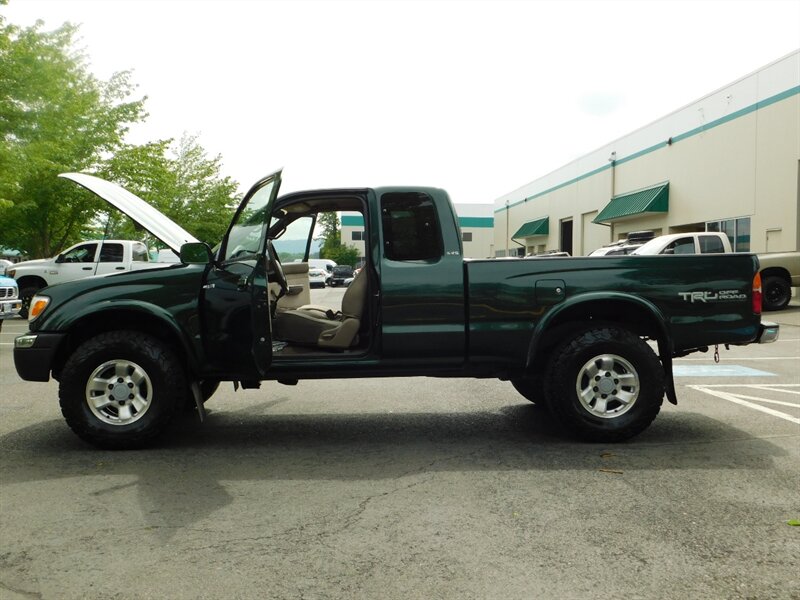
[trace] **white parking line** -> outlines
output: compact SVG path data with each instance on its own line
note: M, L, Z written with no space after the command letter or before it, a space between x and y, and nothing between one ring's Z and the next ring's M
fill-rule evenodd
M726 392L718 389L711 389L709 388L730 387L748 387L746 386L735 386L731 385L727 386L720 385L714 386L690 385L689 387L698 391L741 405L791 422L800 425L800 418L751 402L745 399L778 403L778 401L771 401L768 399L759 398ZM799 405L785 403L794 407Z

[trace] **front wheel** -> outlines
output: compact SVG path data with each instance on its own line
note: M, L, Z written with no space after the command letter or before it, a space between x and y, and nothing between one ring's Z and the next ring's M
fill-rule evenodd
M543 380L541 374L536 374L534 377L513 379L511 381L512 386L524 397L534 404L543 404L544 397Z
M132 331L118 331L100 334L79 346L63 367L59 390L60 407L68 425L82 439L96 446L113 449L129 449L144 446L162 431L185 401L185 391L187 387L183 368L174 353L161 341L146 334Z
M19 293L21 304L21 308L19 314L21 318L28 319L31 301L33 297L44 286L26 284L21 287Z
M578 437L589 441L604 442L622 441L640 433L649 426L660 410L665 390L665 379L663 367L652 349L638 336L624 328L605 327L587 329L561 345L554 354L546 374L545 393L551 412L562 425Z

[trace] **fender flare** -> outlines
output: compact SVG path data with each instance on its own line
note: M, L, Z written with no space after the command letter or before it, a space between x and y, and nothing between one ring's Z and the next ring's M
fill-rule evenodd
M660 309L650 301L637 296L621 292L591 292L573 296L549 310L535 325L529 346L525 364L525 369L530 369L538 351L540 342L553 322L564 312L571 309L596 302L621 302L633 304L651 316L658 328L658 336L657 340L660 360L664 369L666 380L666 393L668 401L673 404L677 404L677 399L674 383L672 363L672 340L667 321Z
M73 331L81 322L97 318L103 318L122 311L139 313L151 320L155 320L168 329L171 337L177 340L190 373L188 375L199 372L200 360L190 340L171 314L164 308L145 302L133 300L111 300L98 307L94 305L86 305L74 313L60 315L54 314L50 316L50 320L57 316L61 317L58 321L58 329L64 331Z

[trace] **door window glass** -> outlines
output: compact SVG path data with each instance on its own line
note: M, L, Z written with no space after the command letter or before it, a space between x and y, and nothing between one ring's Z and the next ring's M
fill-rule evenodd
M122 244L112 243L102 243L99 262L123 262L123 248Z
M62 256L59 262L72 263L93 263L95 257L97 245L96 243L91 243L87 244L83 244L70 250Z
M427 194L414 192L406 193L388 193L383 195L381 201L381 213L384 241L384 251L387 259L398 261L435 260L442 256L443 248L439 226L433 201Z
M238 214L235 221L230 230L225 249L223 260L242 260L255 258L261 249L267 221L270 215L266 215L270 202L273 189L277 182L273 179L257 190Z
M314 219L311 215L298 218L287 226L285 230L280 236L272 241L279 258L282 263L295 262L307 262L306 250L314 223Z
M684 238L680 238L674 241L667 246L664 251L664 254L695 254L694 237L686 237Z
M699 236L700 248L701 253L724 253L724 246L721 239L716 236L710 236L703 235Z

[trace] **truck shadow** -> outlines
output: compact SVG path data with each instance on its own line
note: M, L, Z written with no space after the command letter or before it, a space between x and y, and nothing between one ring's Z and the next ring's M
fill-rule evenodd
M526 403L503 406L494 411L453 413L265 414L213 411L203 425L187 419L175 425L159 443L147 450L119 452L97 450L78 440L59 419L44 422L0 436L3 485L71 478L81 481L78 501L96 502L134 491L142 514L156 535L167 538L234 501L224 484L231 481L386 480L449 472L492 471L548 472L557 471L599 471L608 468L632 478L639 471L698 469L770 470L775 459L787 454L779 446L697 413L664 412L644 434L624 444L576 443L558 430L545 410Z

